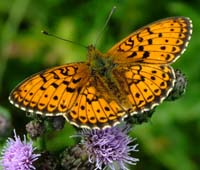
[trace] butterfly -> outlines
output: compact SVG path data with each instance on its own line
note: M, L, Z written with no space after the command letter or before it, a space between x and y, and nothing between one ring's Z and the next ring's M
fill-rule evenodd
M151 110L162 102L166 98L173 88L176 80L174 71L170 64L176 61L185 50L191 37L192 31L192 23L190 19L185 17L170 17L154 22L137 30L113 46L108 52L104 54L99 51L92 45L88 46L88 61L84 62L78 62L54 67L40 72L29 77L19 84L11 93L9 97L10 102L17 107L27 112L48 116L63 116L69 122L77 127L86 128L106 128L117 124L124 120L124 118Z

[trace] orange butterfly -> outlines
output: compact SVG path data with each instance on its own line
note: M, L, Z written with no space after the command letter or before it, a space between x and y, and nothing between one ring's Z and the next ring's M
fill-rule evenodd
M175 81L175 74L173 69L169 64L173 63L184 51L192 34L192 24L190 18L180 17L172 17L158 21L141 28L131 34L115 45L105 54L103 54L97 50L92 45L88 46L88 62L73 63L51 68L36 74L28 78L18 85L11 93L9 97L10 102L21 109L28 112L49 116L56 116L61 115L65 117L67 121L76 126L83 128L104 128L115 125L122 121L125 117L136 114L141 114L142 112L150 110L162 102L168 95L173 88Z

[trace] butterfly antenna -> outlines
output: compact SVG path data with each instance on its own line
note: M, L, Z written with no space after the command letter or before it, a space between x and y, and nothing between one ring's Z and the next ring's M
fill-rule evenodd
M43 33L45 35L57 38L58 39L68 42L70 42L70 43L78 45L87 49L87 46L84 45L77 42L72 41L67 39L62 38L56 35L50 33L46 31L42 30L41 33Z
M104 32L105 29L108 24L108 22L109 22L111 17L116 9L116 6L113 6L112 10L111 10L107 19L102 29L98 34L96 40L94 44L95 47L98 41L99 41L101 37L103 32Z

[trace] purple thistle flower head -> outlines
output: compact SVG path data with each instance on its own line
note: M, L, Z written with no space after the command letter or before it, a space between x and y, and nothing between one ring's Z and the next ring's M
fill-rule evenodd
M97 164L96 165L96 170L99 169L101 170L104 167L109 168L113 170L115 170L115 166L116 167L120 168L120 170L128 170L128 169L125 164L130 164L135 165L138 160L139 162L139 159L131 157L129 152L135 151L139 151L136 149L137 145L138 144L134 145L130 146L130 145L134 140L130 138L127 134L130 129L130 128L124 126L122 127L113 127L100 130L94 129L96 130L89 130L85 129L82 131L83 141L84 144L88 153L89 158L89 162Z
M14 130L14 139L10 138L9 137L5 146L2 151L1 155L1 159L0 163L2 166L4 170L32 170L36 168L33 166L33 162L36 160L37 160L40 155L41 154L35 154L32 152L36 149L32 147L32 142L27 142L25 136L23 141L21 141L20 137L16 135L16 133Z

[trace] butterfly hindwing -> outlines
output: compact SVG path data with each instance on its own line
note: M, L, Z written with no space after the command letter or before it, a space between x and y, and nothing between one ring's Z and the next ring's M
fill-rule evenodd
M108 91L105 91L108 89L102 85L105 83L101 82L101 78L97 78L91 77L80 93L74 105L71 109L70 112L64 115L68 121L77 126L85 127L85 128L89 127L96 128L106 128L104 127L115 125L119 123L125 115L125 112L122 106L115 100L111 97L109 96L113 95Z
M167 65L157 65L143 64L139 64L135 63L137 64L129 64L122 66L116 67L113 71L114 76L115 74L115 78L121 82L122 86L128 87L127 96L127 97L132 105L132 107L130 110L130 114L135 114L150 110L152 109L159 104L167 97L169 93L173 88L175 81L175 76L174 71L172 67Z

